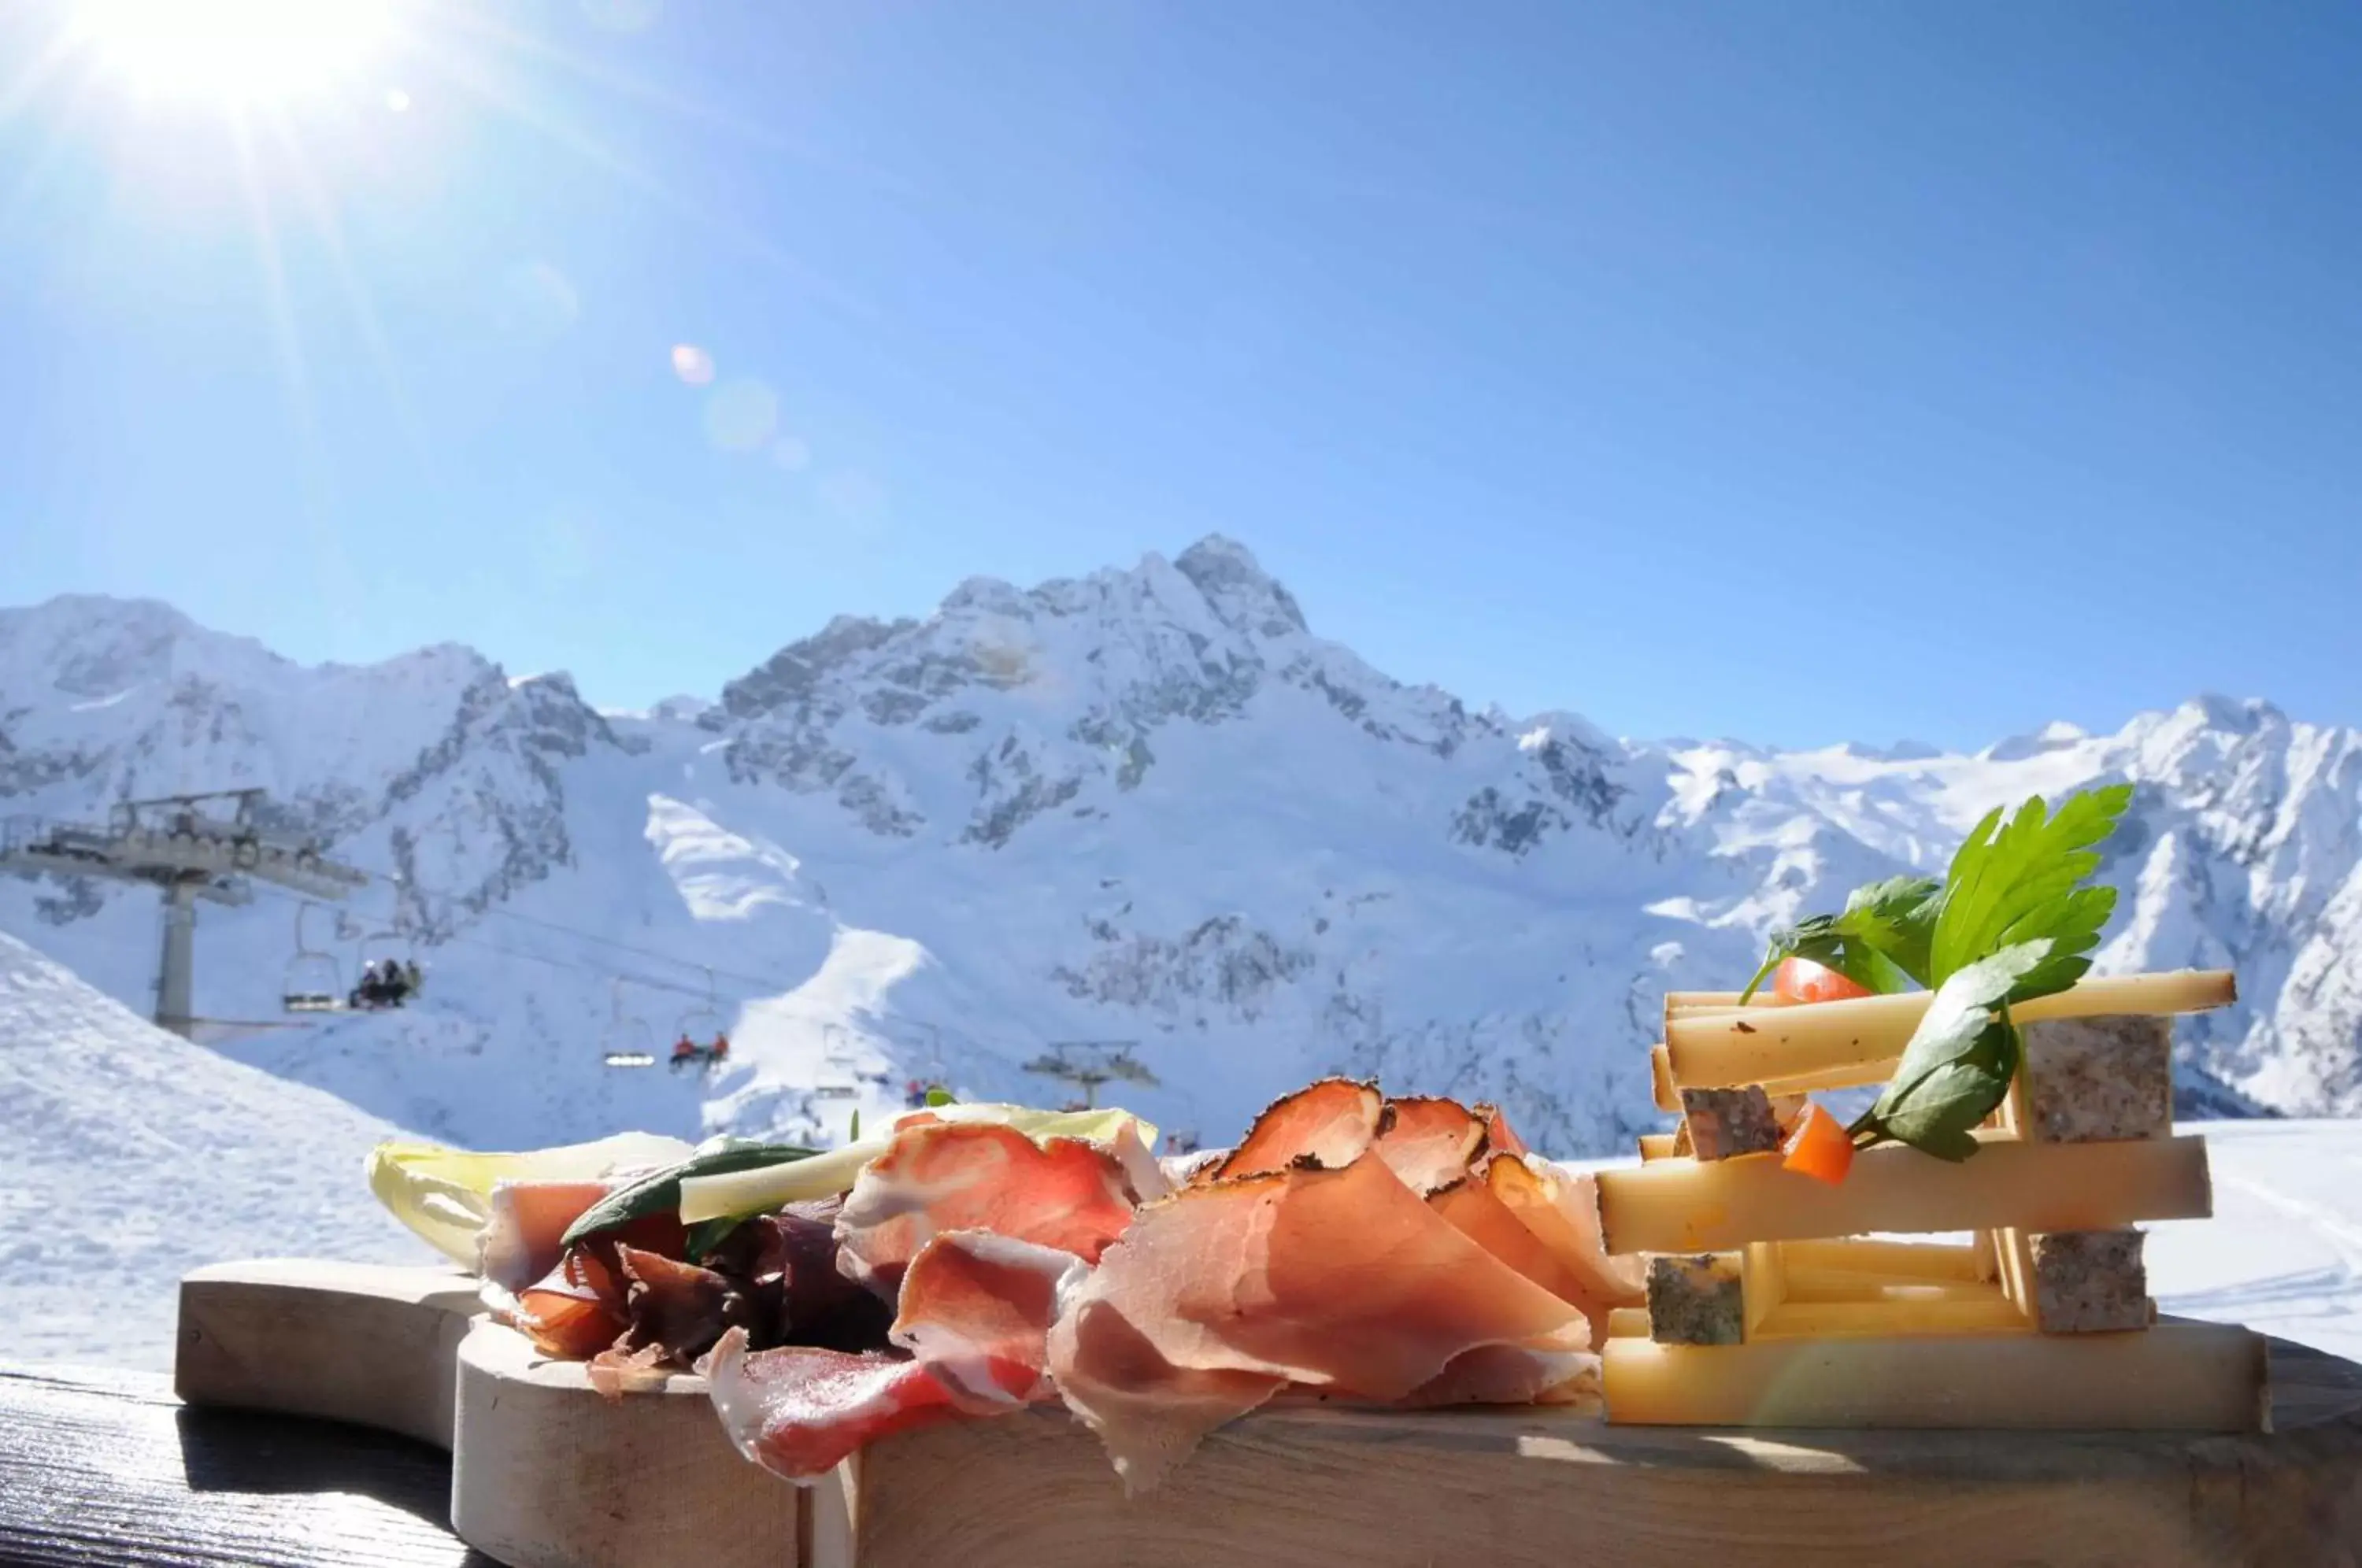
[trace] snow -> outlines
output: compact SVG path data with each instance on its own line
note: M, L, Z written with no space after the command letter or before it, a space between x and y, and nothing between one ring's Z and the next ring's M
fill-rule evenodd
M393 1263L432 1262L430 1253L385 1213L365 1187L362 1157L374 1143L400 1132L324 1092L248 1067L159 1030L13 939L0 934L0 1142L7 1150L0 1198L0 1318L6 1319L9 1359L168 1370L174 1347L177 1280L189 1270L213 1262L292 1254Z
M343 910L312 911L275 891L198 916L196 1010L270 1028L208 1028L204 1050L148 1028L158 921L153 891L57 877L0 878L0 1113L33 1174L0 1177L18 1320L69 1351L94 1275L136 1283L133 1336L152 1365L169 1345L170 1279L202 1257L301 1250L380 1257L406 1247L360 1188L358 1153L390 1125L478 1148L531 1148L633 1130L834 1140L898 1109L907 1078L944 1077L966 1098L1055 1102L1070 1091L1024 1069L1056 1042L1128 1042L1162 1081L1113 1091L1157 1122L1219 1143L1275 1096L1328 1071L1380 1076L1391 1089L1496 1099L1535 1143L1572 1156L1614 1154L1658 1127L1645 1068L1665 988L1721 988L1751 970L1769 930L1904 868L1936 869L1993 806L2126 779L2136 797L2103 873L2122 893L2101 968L2235 967L2241 1004L2180 1022L2178 1063L2194 1105L2238 1107L2216 1080L2298 1116L2362 1113L2362 733L2295 720L2267 702L2207 695L2104 732L2053 722L1969 755L1910 744L1783 752L1732 740L1617 740L1571 711L1514 716L1395 680L1313 631L1299 603L1237 542L1215 536L1176 556L1028 587L969 578L924 620L839 616L713 694L602 711L561 674L514 679L483 652L445 644L365 667L301 665L153 602L73 596L0 613L0 812L101 823L119 800L259 785L281 830L310 833L373 878ZM2349 1336L2362 1207L2337 1186L2362 1144L2345 1123L2217 1124L2219 1221L2158 1231L2158 1288L2174 1310L2226 1311L2317 1343ZM280 1004L300 930L352 979L363 955L414 954L427 988L397 1013L287 1019ZM712 1076L605 1067L608 1048L649 1049L722 1024L733 1061Z
M2362 1124L2350 1121L2209 1122L2181 1129L2202 1132L2208 1141L2215 1202L2212 1219L2152 1226L2147 1253L2152 1292L2163 1312L2230 1322L2362 1361Z
M1392 1086L1500 1100L1532 1138L1572 1154L1613 1153L1658 1125L1643 1067L1663 988L1725 987L1750 970L1769 930L1901 868L1939 869L1963 834L1997 803L2129 778L2138 794L2107 875L2125 894L2101 957L2104 969L2235 966L2242 1004L2181 1025L2185 1086L2219 1078L2297 1115L2362 1111L2362 734L2293 721L2268 704L2204 697L2103 734L2052 723L1976 754L1616 740L1571 712L1508 716L1393 679L1312 630L1300 606L1237 542L1215 537L1167 559L1027 587L971 578L922 621L838 616L722 690L632 712L594 709L564 676L513 680L485 654L443 646L365 668L301 666L153 603L81 598L0 613L0 810L93 821L123 797L257 783L286 819L375 876L330 946L348 985L364 951L414 950L429 983L411 1008L222 1039L222 1052L436 1139L504 1148L576 1141L617 1129L829 1138L898 1104L901 1082L942 1073L968 1096L1043 1101L1068 1091L1023 1069L1057 1041L1129 1041L1163 1082L1120 1091L1143 1115L1211 1138L1321 1072L1381 1073ZM154 894L55 878L0 880L0 926L136 1008L153 984ZM200 911L197 1010L218 1019L274 1018L299 928L295 903L265 889L250 908ZM606 1069L603 1050L711 1027L710 1004L731 1031L733 1065L711 1077Z
M0 935L0 1136L11 1153L0 1193L0 1222L10 1241L0 1253L0 1315L9 1322L11 1358L165 1370L171 1364L177 1280L188 1270L212 1262L281 1254L402 1263L435 1260L381 1211L364 1184L361 1157L374 1142L402 1133L320 1091L267 1075L158 1030L12 939ZM2207 1136L2217 1205L2213 1219L2151 1225L2147 1252L2152 1291L2165 1312L2232 1322L2362 1360L2362 1121L2291 1121L2202 1123L2180 1129ZM852 937L822 967L833 986L868 987L907 958Z

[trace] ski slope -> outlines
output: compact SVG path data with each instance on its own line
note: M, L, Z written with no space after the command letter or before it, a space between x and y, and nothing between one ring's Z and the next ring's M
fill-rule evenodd
M362 1180L364 1151L400 1131L322 1091L266 1074L160 1031L11 938L0 934L0 1136L8 1151L0 1187L0 1316L11 1323L6 1359L160 1369L171 1365L177 1280L190 1268L231 1258L294 1254L425 1264L430 1254L382 1213ZM2230 1321L2362 1360L2362 1121L2298 1121L2205 1122L2214 1176L2216 1217L2150 1227L2151 1288L2166 1312Z
M9 936L0 935L0 1315L9 1325L3 1358L163 1371L172 1361L177 1280L198 1265L244 1257L306 1255L399 1263L433 1261L427 1251L385 1214L364 1185L363 1155L375 1142L401 1132L323 1091L262 1073L160 1030Z

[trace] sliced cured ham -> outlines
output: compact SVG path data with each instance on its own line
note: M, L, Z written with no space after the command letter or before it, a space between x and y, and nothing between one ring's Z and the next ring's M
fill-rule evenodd
M988 1231L966 1231L941 1233L927 1243L905 1272L891 1339L931 1370L953 1401L973 1414L1001 1414L1035 1400L1055 1397L1046 1377L1046 1337L1063 1297L1087 1275L1089 1264L1072 1253Z
M754 1350L796 1342L850 1352L885 1348L893 1309L839 1268L834 1223L842 1202L833 1199L789 1205L778 1214L756 1217L736 1228L703 1263L731 1282L734 1298L723 1312L726 1322L747 1329Z
M725 1430L744 1457L786 1478L808 1485L871 1441L955 1419L963 1413L945 1388L920 1362L876 1352L851 1353L802 1345L749 1353L744 1331L733 1329L700 1365Z
M1485 1169L1485 1186L1579 1282L1580 1299L1594 1318L1595 1340L1605 1336L1604 1313L1608 1308L1639 1304L1645 1297L1645 1260L1638 1256L1612 1256L1605 1250L1600 1223L1595 1177L1588 1174L1563 1170L1536 1155L1495 1158Z
M1584 1404L1598 1401L1602 1391L1602 1364L1587 1344L1553 1346L1548 1343L1478 1346L1452 1359L1435 1377L1396 1402L1408 1408L1467 1405Z
M1045 1337L1064 1291L1089 1267L1076 1255L984 1231L938 1234L922 1248L904 1272L893 1340L914 1353L909 1358L877 1353L850 1353L799 1344L750 1353L745 1331L733 1327L701 1365L724 1427L745 1457L789 1479L808 1483L871 1441L962 1416L1004 1415L1055 1396L1045 1375Z
M568 1226L607 1195L610 1187L606 1181L502 1181L492 1187L485 1226L479 1238L479 1274L512 1292L524 1289L556 1269L564 1250L560 1241Z
M1491 1152L1521 1157L1530 1151L1510 1126L1504 1113L1498 1106L1484 1102L1475 1108L1477 1114L1485 1121L1487 1129L1486 1148Z
M1627 1301L1601 1297L1595 1282L1525 1225L1482 1178L1465 1177L1429 1196L1429 1205L1450 1224L1506 1265L1583 1312L1593 1342L1606 1339L1608 1310Z
M1061 1397L1099 1436L1128 1496L1146 1492L1186 1460L1209 1433L1258 1408L1288 1387L1286 1376L1260 1371L1178 1365L1115 1304L1087 1303L1062 1315L1049 1335L1050 1369Z
M728 1280L712 1271L624 1244L616 1248L619 1267L626 1282L625 1299L629 1348L653 1347L686 1364L715 1344L726 1327L725 1314L732 1294Z
M1054 1137L1040 1142L999 1124L932 1121L904 1128L886 1151L862 1169L836 1220L835 1233L844 1271L890 1301L897 1296L904 1269L931 1238L951 1230L985 1230L1060 1250L1093 1262L1131 1220L1137 1198L1121 1165L1109 1149L1080 1140Z
M1486 1122L1455 1100L1440 1098L1387 1099L1373 1148L1405 1185L1422 1196L1464 1180L1487 1135Z
M1104 1439L1129 1489L1151 1485L1204 1432L1260 1402L1284 1382L1331 1387L1376 1400L1401 1400L1437 1380L1456 1359L1483 1346L1518 1347L1551 1356L1583 1353L1590 1340L1584 1312L1517 1272L1443 1219L1373 1152L1335 1171L1302 1164L1275 1174L1209 1183L1147 1208L1077 1289L1050 1335L1050 1365L1063 1397ZM1142 1388L1195 1395L1187 1421L1162 1413L1150 1432L1134 1431Z
M611 1402L619 1400L627 1394L662 1389L671 1375L667 1364L669 1359L663 1346L651 1343L634 1350L613 1345L591 1357L585 1366L586 1377L595 1390Z
M606 1305L596 1292L556 1278L525 1289L502 1302L501 1315L526 1335L542 1355L567 1360L586 1360L613 1344L627 1326L624 1319Z
M1322 1080L1276 1100L1257 1117L1246 1138L1220 1164L1199 1171L1191 1178L1195 1184L1269 1174L1306 1162L1339 1169L1359 1157L1379 1133L1385 1103L1375 1084L1334 1078Z

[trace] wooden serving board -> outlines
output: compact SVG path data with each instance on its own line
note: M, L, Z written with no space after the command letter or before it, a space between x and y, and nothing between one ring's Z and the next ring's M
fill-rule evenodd
M792 1488L737 1457L694 1376L610 1405L571 1364L538 1362L523 1338L480 1317L470 1281L458 1272L280 1261L202 1269L182 1284L176 1387L187 1402L315 1415L405 1432L452 1451L453 1528L472 1545L514 1568L602 1568L679 1562L700 1568L1397 1568L1479 1561L1490 1568L1699 1568L1705 1564L2121 1564L2125 1566L2362 1564L2362 1366L2283 1342L2271 1342L2275 1433L2252 1436L2042 1432L1793 1431L1626 1427L1541 1409L1395 1413L1305 1408L1263 1413L1218 1432L1157 1492L1126 1500L1097 1441L1057 1408L939 1427L876 1443L819 1488Z

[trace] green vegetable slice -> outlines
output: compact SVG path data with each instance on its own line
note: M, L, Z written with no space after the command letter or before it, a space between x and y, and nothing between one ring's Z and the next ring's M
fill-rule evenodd
M577 1219L562 1236L562 1244L569 1247L587 1238L617 1228L649 1214L679 1209L682 1180L789 1164L811 1157L816 1151L795 1145L743 1143L705 1151L679 1165L651 1174L613 1191Z

